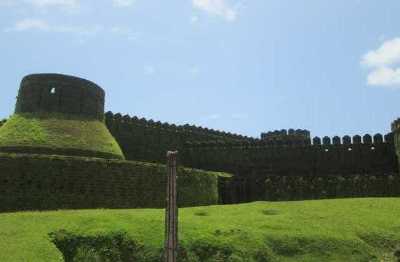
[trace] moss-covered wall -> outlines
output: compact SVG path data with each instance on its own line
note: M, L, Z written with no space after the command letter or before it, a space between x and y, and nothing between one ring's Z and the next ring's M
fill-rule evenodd
M220 179L220 201L227 204L251 201L251 197L255 198L259 201L263 200L272 201L302 200L313 199L335 198L356 197L400 197L400 175L397 173L379 173L329 174L306 176L293 175L289 176L281 175L263 174L263 178L259 177L250 179L235 175L234 179Z
M128 161L96 159L92 158L10 154L0 154L0 211L59 209L92 208L156 208L165 206L166 176L166 165L160 165ZM217 174L198 170L179 168L178 173L178 203L179 207L216 204L218 200L218 179Z
M233 182L225 186L222 191L236 197L232 199L224 200L224 203L256 201L264 199L264 182L268 176L280 176L284 177L297 176L319 177L332 176L362 175L366 176L373 175L398 174L398 164L394 145L390 139L385 141L378 139L371 141L367 139L361 143L344 144L306 145L291 146L269 145L258 143L254 144L202 143L188 144L181 153L181 161L183 165L201 169L228 172L234 175Z
M227 142L242 142L256 140L253 138L195 126L185 125L178 126L171 124L151 121L153 120L140 119L136 117L124 116L107 112L105 115L105 121L106 125L121 147L126 159L150 162L163 163L165 160L165 153L169 150L177 150L181 151L187 141L196 142L216 141Z
M234 174L233 182L221 185L220 191L225 195L235 195L233 202L228 198L222 202L229 203L254 201L264 199L265 191L264 181L271 175L282 176L309 176L316 177L332 175L382 175L390 173L398 173L398 161L396 156L392 133L385 135L377 134L373 135L333 137L316 137L309 141L290 141L286 143L258 139L191 126L176 126L108 112L105 118L107 126L120 145L127 159L154 162L164 162L166 150L180 150L180 160L183 165L200 169L227 172Z
M306 175L339 174L374 173L379 172L383 173L397 172L397 162L394 143L386 141L375 142L355 144L351 144L295 146L273 146L262 144L234 144L226 143L222 144L210 143L188 143L182 153L182 162L185 166L189 166L204 169L216 170L234 172L241 168L246 168L268 170L272 173L283 176L294 175Z
M296 176L303 177L353 176L353 175L378 177L389 174L398 174L398 159L395 152L399 146L395 146L394 137L400 145L398 132L389 133L385 136L378 134L374 135L334 137L313 138L312 143L302 143L282 144L278 141L266 141L188 125L178 126L107 112L105 118L106 125L119 143L127 159L157 163L163 163L165 159L165 151L177 149L180 151L180 161L181 165L207 170L212 170L232 173L235 177L228 183L222 183L220 178L220 195L223 203L232 203L262 200L265 196L265 181L269 176L286 177Z
M81 156L116 159L124 159L123 154L118 144L103 122L96 119L92 119L80 116L55 113L24 113L22 114L15 114L9 118L5 124L0 128L0 152L57 155Z
M182 126L177 126L134 117L120 115L109 112L105 115L106 125L119 144L127 159L163 163L165 159L165 151L179 149L183 165L208 170L214 170L237 173L239 169L247 169L246 174L256 171L263 170L278 175L319 175L331 173L344 174L387 172L396 172L398 167L392 133L385 135L377 134L373 136L367 134L363 136L325 137L321 138L315 137L312 143L302 143L282 144L278 141L267 141L188 125Z
M400 176L395 173L390 174L363 174L341 175L313 176L268 176L265 181L265 199L270 201L275 200L281 201L290 200L322 199L327 198L362 197L396 197L400 196Z

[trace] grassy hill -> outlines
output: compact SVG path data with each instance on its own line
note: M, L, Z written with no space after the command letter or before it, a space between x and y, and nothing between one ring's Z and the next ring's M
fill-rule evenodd
M123 154L118 144L109 132L104 123L97 120L86 119L81 117L74 117L62 114L34 113L25 113L23 114L14 114L0 129L0 150L5 151L30 153L33 152L40 152L52 154L81 155L102 156L119 159L124 159Z
M400 198L370 198L368 199L348 199L292 202L258 202L247 204L188 208L180 209L180 242L190 256L192 261L365 261L395 261L395 251L400 249ZM51 242L48 234L62 229L80 236L99 236L118 231L125 231L130 238L143 244L147 253L156 257L163 245L164 225L164 210L150 209L137 209L135 210L90 210L10 213L0 214L0 261L62 261L62 254Z

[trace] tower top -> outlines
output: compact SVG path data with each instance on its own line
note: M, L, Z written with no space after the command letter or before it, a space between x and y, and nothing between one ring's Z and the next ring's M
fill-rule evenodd
M16 104L15 113L53 112L74 115L78 115L94 119L102 120L104 116L104 111L105 93L103 89L93 82L80 78L72 76L60 74L33 74L24 77L21 82Z

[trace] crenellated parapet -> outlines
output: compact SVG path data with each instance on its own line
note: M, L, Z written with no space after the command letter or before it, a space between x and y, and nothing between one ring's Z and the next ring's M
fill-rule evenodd
M393 144L384 142L373 144L366 143L330 145L285 145L258 143L223 143L217 141L213 142L188 142L182 152L182 163L187 166L203 169L207 169L227 172L235 174L236 186L230 187L230 194L235 194L240 201L251 201L260 200L265 192L261 183L268 176L282 176L291 177L295 176L311 177L362 174L360 175L381 174L398 174L398 165Z
M256 200L261 198L257 192L264 192L259 186L257 181L263 181L266 175L285 176L318 176L344 174L348 175L355 174L385 174L398 172L398 165L390 133L385 136L381 134L371 135L367 134L353 136L315 137L311 145L300 143L281 143L276 141L230 142L211 141L203 142L187 142L182 155L184 164L195 168L216 170L228 172L235 174L237 179L245 180L248 185L246 200Z
M138 116L122 115L119 113L114 114L110 111L105 114L106 121L112 122L116 125L131 125L142 126L148 128L152 128L170 132L175 133L184 133L188 135L195 135L201 141L213 139L217 139L226 141L230 140L239 141L251 141L256 139L249 137L228 132L216 130L188 124L182 125L177 125L164 122L157 121L157 122L151 119L141 118L136 117Z
M360 135L355 135L352 137L347 135L342 137L337 136L331 137L327 136L321 137L315 137L308 143L307 141L303 140L283 141L278 139L264 140L252 139L254 140L234 141L208 140L209 141L187 141L187 145L190 147L212 147L219 148L217 147L225 148L238 147L242 148L259 147L283 147L287 148L294 147L299 147L322 146L326 147L333 146L331 147L337 146L352 147L350 146L364 145L369 146L384 144L393 144L393 132L385 135L378 133L374 135L366 134L362 136Z
M154 162L159 162L163 163L165 160L165 152L169 150L182 150L186 141L199 142L214 141L229 142L254 141L254 138L196 126L187 124L185 125L179 125L164 123L150 119L140 118L133 116L117 114L108 111L105 115L105 123L112 134L121 146L127 159Z
M105 117L107 125L121 146L128 159L155 162L163 162L165 158L165 150L179 150L182 163L187 166L203 169L223 171L233 173L240 177L261 174L266 170L272 174L287 176L294 175L314 175L343 173L348 174L358 173L397 172L398 166L393 141L393 133L385 134L368 134L349 136L315 137L311 140L309 130L284 130L271 132L259 139L248 137L190 125L175 125L152 120L107 112Z
M310 144L311 142L310 135L310 131L306 130L298 129L297 130L293 129L285 130L287 129L283 129L281 130L277 130L261 134L261 140L268 142L278 142L282 144L293 144L299 143Z
M360 135L355 135L352 137L347 135L342 137L336 136L333 137L325 136L321 138L319 137L314 137L312 140L312 144L315 145L323 145L327 146L330 145L352 145L352 144L356 145L363 144L367 145L387 143L393 143L392 134L393 133L391 133L384 135L378 133L374 135L366 134L362 136Z
M182 125L177 125L164 122L157 121L157 122L152 119L140 118L136 116L125 115L121 115L120 113L115 114L111 112L105 113L106 121L112 122L116 125L139 125L148 128L153 128L174 133L185 133L189 136L196 135L199 140L208 140L213 139L242 141L243 140L253 140L254 138L249 137L228 132L216 130L188 124Z

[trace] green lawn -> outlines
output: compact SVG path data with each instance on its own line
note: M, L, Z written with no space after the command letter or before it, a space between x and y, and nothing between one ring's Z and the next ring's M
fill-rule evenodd
M79 117L53 113L26 113L22 114L14 114L0 129L0 147L33 148L48 148L55 151L64 149L71 150L83 150L103 153L112 155L116 158L124 158L121 150L118 144L109 132L104 123L97 120L87 119Z
M395 261L394 251L400 248L400 198L371 198L367 199L348 199L290 202L257 202L248 204L187 208L179 209L180 225L179 229L181 244L186 247L201 246L205 248L227 248L233 252L231 261ZM40 212L0 213L0 261L62 261L62 255L49 239L48 233L64 229L79 235L95 235L118 231L126 231L131 238L141 242L147 249L156 251L161 248L164 234L163 210L149 209L138 209L134 210L81 210Z

